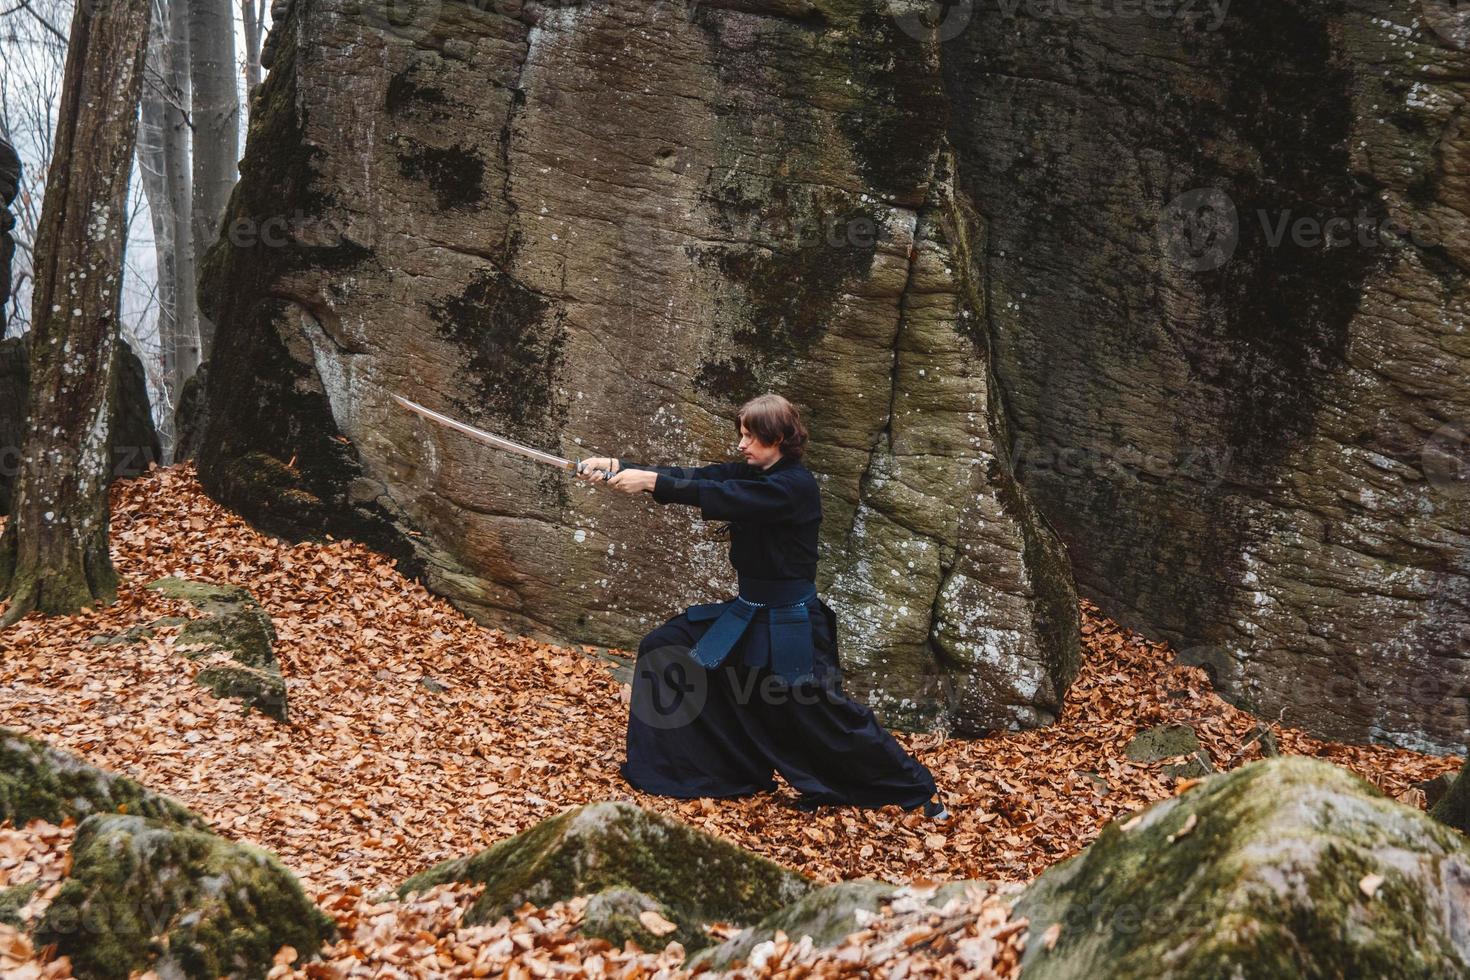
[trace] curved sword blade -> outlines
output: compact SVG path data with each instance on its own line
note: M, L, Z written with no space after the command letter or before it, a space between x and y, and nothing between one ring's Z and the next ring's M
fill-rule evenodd
M577 464L567 459L526 446L500 436L494 435L444 415L394 393L390 393L394 400L406 408L437 423L460 432L480 442L516 453L572 472L576 472Z

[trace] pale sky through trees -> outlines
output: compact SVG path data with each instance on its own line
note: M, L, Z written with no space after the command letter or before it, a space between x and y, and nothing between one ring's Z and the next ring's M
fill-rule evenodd
M29 327L31 295L31 236L39 217L65 57L64 39L69 33L74 4L69 0L14 0L0 4L0 133L13 144L23 163L20 194L12 208L18 221L13 233L18 243L11 274L15 292L7 307L6 336L16 336ZM156 386L160 377L157 329L157 269L152 220L136 158L129 186L128 232L124 262L123 333L141 357L153 359L149 366L150 398L157 423L162 402ZM248 125L244 62L245 41L239 3L235 4L235 18L241 154ZM263 31L269 29L270 13L266 4ZM144 84L155 82L151 72ZM30 221L21 211L30 211ZM74 162L85 167L85 159Z

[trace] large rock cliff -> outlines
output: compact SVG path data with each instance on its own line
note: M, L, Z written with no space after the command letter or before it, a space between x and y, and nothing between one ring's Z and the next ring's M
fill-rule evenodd
M1016 474L1067 542L1080 589L1122 622L1169 639L1243 706L1338 739L1383 739L1419 749L1459 751L1470 728L1470 473L1466 463L1470 400L1466 268L1470 261L1470 156L1466 105L1470 9L1440 0L1362 0L1212 5L1182 2L1138 5L1131 17L1096 18L1097 5L1045 5L1039 14L1005 17L994 4L975 5L970 22L945 25L945 84L963 189L989 223L986 277L996 369L1014 430Z
M946 141L937 51L867 4L598 5L554 7L429 4L399 24L355 0L297 0L272 36L271 75L256 97L247 156L222 239L208 258L203 291L218 329L200 474L211 491L274 531L360 534L418 563L431 585L484 619L537 635L631 645L679 607L732 589L724 544L701 530L696 512L616 495L425 424L389 400L395 390L472 423L568 456L607 453L672 464L730 458L735 440L734 408L750 394L779 389L801 405L815 438L808 461L825 488L821 587L842 617L841 643L853 683L894 722L981 730L1050 720L1077 665L1077 606L1064 551L1012 474L985 324L984 225L954 186L954 152Z
M200 473L211 492L273 531L359 535L415 563L432 586L487 620L536 635L628 645L678 607L730 589L723 543L703 533L692 511L605 493L415 420L388 399L393 389L481 426L568 456L614 453L650 462L690 463L729 458L735 405L759 390L786 392L808 416L825 508L820 586L839 613L845 667L888 721L976 731L1048 721L1075 669L1077 616L1071 579L1128 623L1173 640L1243 703L1333 736L1456 749L1467 731L1467 489L1457 467L1467 409L1461 108L1465 67L1454 9L1431 22L1415 2L1129 5L1116 17L1094 4L886 5L875 0L751 0L563 5L294 0L270 37L271 76L257 93L241 180L202 289L218 328ZM1327 226L1333 242L1313 245L1302 218Z

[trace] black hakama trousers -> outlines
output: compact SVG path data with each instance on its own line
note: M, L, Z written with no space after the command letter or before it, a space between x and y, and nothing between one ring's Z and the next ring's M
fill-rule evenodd
M622 776L632 785L652 794L684 798L737 796L776 789L774 770L809 802L870 807L897 804L906 809L920 806L938 791L930 770L907 752L878 722L871 708L849 698L842 690L830 608L818 600L811 612L814 680L789 686L767 666L751 667L745 662L743 643L736 646L720 666L707 670L688 654L711 624L680 613L649 633L640 643L634 673ZM764 609L749 628L767 629Z

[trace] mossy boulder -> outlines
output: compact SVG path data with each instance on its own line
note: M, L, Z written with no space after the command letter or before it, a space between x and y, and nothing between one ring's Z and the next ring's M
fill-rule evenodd
M1436 820L1459 831L1463 834L1470 835L1470 757L1459 775L1449 786L1430 811L1431 816Z
M1286 757L1256 762L1227 774L1212 776L1188 792L1107 827L1086 851L1042 874L1016 903L1016 912L1031 921L1022 971L1027 980L1231 977L1463 977L1470 974L1470 844L1413 807L1396 803L1347 770L1313 759Z
M444 862L406 880L397 890L399 897L450 881L484 883L486 889L464 917L467 924L492 921L527 901L542 906L577 896L591 895L610 887L625 886L647 894L668 908L670 918L692 937L703 938L697 926L711 921L748 925L806 894L812 886L807 878L716 837L627 803L605 801L569 810L474 855Z
M0 889L0 923L17 928L24 928L25 924L20 913L23 908L28 904L39 889L41 882L34 880L16 886Z
M661 950L671 941L678 941L686 948L703 946L709 942L704 933L692 925L679 925L671 909L664 903L643 892L624 886L612 886L591 896L584 911L581 932L586 936L604 939L621 949L630 939L645 951ZM643 918L649 912L675 926L672 932L662 928L657 933Z
M1154 763L1180 756L1189 755L1189 760L1164 766L1163 771L1166 776L1190 778L1203 776L1215 771L1194 730L1186 725L1160 725L1138 733L1125 747L1125 757L1135 761Z
M282 945L294 946L301 958L311 958L336 931L335 924L304 895L296 878L269 853L206 833L135 816L98 814L82 822L72 846L70 874L36 926L37 945L56 944L58 954L69 956L77 977L124 980L135 970L153 970L162 976L187 978L264 977Z
M175 577L165 577L149 583L147 587L170 597L187 601L206 614L205 618L190 620L177 637L180 644L206 643L228 652L240 663L257 668L275 668L277 664L272 647L276 637L270 618L248 590L242 587L199 582Z
M187 601L206 614L203 618L189 620L178 634L179 645L205 645L197 649L181 651L189 658L198 659L216 651L227 652L238 667L207 667L195 676L196 682L208 688L218 697L238 697L248 706L280 721L287 719L286 685L273 650L276 635L269 616L249 592L242 587L199 582L175 577L164 577L146 586L171 597Z
M8 819L20 827L35 818L58 824L68 816L78 820L99 813L127 813L150 817L184 827L209 830L203 819L178 803L148 790L129 778L93 767L75 756L15 732L0 728L0 819Z
M815 948L830 948L863 926L858 917L861 912L878 914L882 907L903 895L921 896L925 893L912 887L863 878L844 881L815 890L770 915L721 944L703 950L691 958L687 965L692 969L727 970L747 960L752 950L761 943L772 939L778 930L794 941L809 936ZM938 908L977 882L961 880L945 883L926 896L925 904Z
M195 682L207 688L218 698L239 698L244 704L280 721L286 721L287 693L283 676L277 671L260 669L239 665L208 667L201 669L195 677Z
M193 621L186 617L174 617L170 616L157 619L145 624L136 625L119 634L98 634L90 638L89 642L97 646L124 645L140 643L155 635L158 628L164 626L184 626Z

